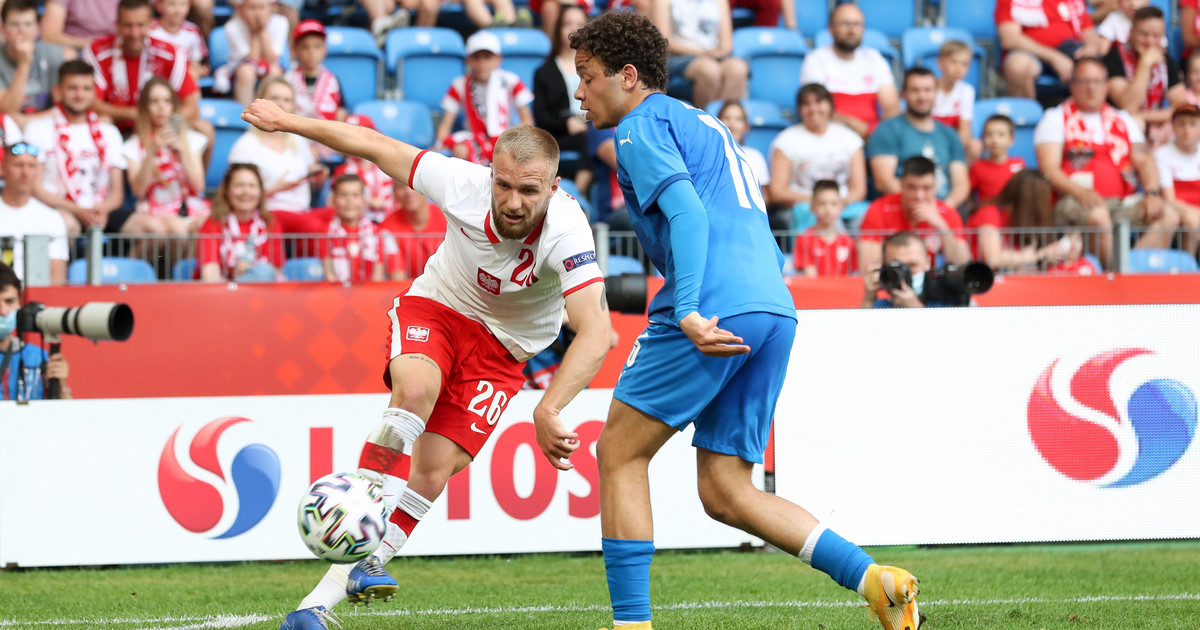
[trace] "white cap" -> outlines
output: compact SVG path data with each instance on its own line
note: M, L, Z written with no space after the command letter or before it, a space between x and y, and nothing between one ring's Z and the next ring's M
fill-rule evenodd
M489 31L481 30L470 36L466 41L466 55L469 56L479 51L489 51L497 55L501 55L501 43L499 37L495 34Z

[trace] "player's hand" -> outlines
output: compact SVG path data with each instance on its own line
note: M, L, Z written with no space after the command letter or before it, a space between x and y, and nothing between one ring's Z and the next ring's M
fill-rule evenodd
M726 330L721 329L717 326L718 318L714 316L710 319L705 318L697 312L693 311L679 321L682 330L697 348L706 356L727 357L749 353L751 348L743 343L743 339Z
M55 378L64 381L69 377L69 366L64 356L60 353L56 353L48 358L46 363L44 376L48 379Z
M572 453L577 450L580 444L577 433L567 431L558 415L558 411L538 405L535 409L533 414L537 441L543 453L552 465L559 470L570 470L575 467L568 460Z
M284 124L287 114L273 102L265 99L256 99L242 112L242 119L259 129L266 132L284 131Z

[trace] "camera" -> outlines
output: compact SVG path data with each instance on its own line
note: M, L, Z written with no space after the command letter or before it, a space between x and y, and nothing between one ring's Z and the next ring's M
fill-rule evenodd
M898 290L902 284L912 287L912 276L911 271L908 265L899 261L892 261L880 267L879 276L880 286L890 293Z
M132 335L134 321L132 311L128 305L121 303L93 302L75 307L48 307L38 302L29 302L19 309L17 316L17 331L23 333L37 333L42 335L47 342L56 342L61 335L65 334L81 336L93 341L106 340L125 341Z
M946 265L940 269L927 273L921 297L923 303L945 306L969 306L971 296L987 292L994 285L994 272L988 265L978 262L973 262L963 265Z
M643 274L628 273L605 277L605 287L606 297L610 309L620 313L638 315L645 314L647 307L647 276Z

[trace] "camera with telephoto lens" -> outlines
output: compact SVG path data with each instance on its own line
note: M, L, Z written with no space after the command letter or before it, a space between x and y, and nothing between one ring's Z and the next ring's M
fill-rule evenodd
M969 306L971 296L987 292L994 285L994 271L987 265L980 262L971 262L964 265L945 265L940 269L926 273L921 299L926 305L954 306Z
M628 273L605 277L605 293L610 309L618 313L640 315L645 313L647 308L647 276L643 274Z
M17 316L17 331L23 333L37 333L42 335L47 342L53 342L65 334L81 336L93 341L107 340L124 341L130 338L134 324L133 313L129 306L122 303L92 302L76 307L50 307L38 302L29 302L19 309Z
M912 276L911 271L908 265L899 261L892 261L880 267L879 276L880 286L890 293L899 289L902 284L907 286L912 287Z

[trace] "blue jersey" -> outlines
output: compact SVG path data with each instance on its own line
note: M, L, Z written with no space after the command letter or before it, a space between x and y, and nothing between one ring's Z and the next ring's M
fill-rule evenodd
M699 197L708 227L707 242L689 242L688 247L707 248L699 288L699 313L705 317L723 317L754 312L774 313L796 319L792 297L782 278L783 256L771 232L757 177L728 129L712 115L660 93L653 93L622 119L616 129L618 181L624 192L634 229L651 261L665 275L665 285L649 305L650 321L675 325L687 312L675 313L677 272L667 216L658 205L660 195L671 184L684 179L690 181Z

